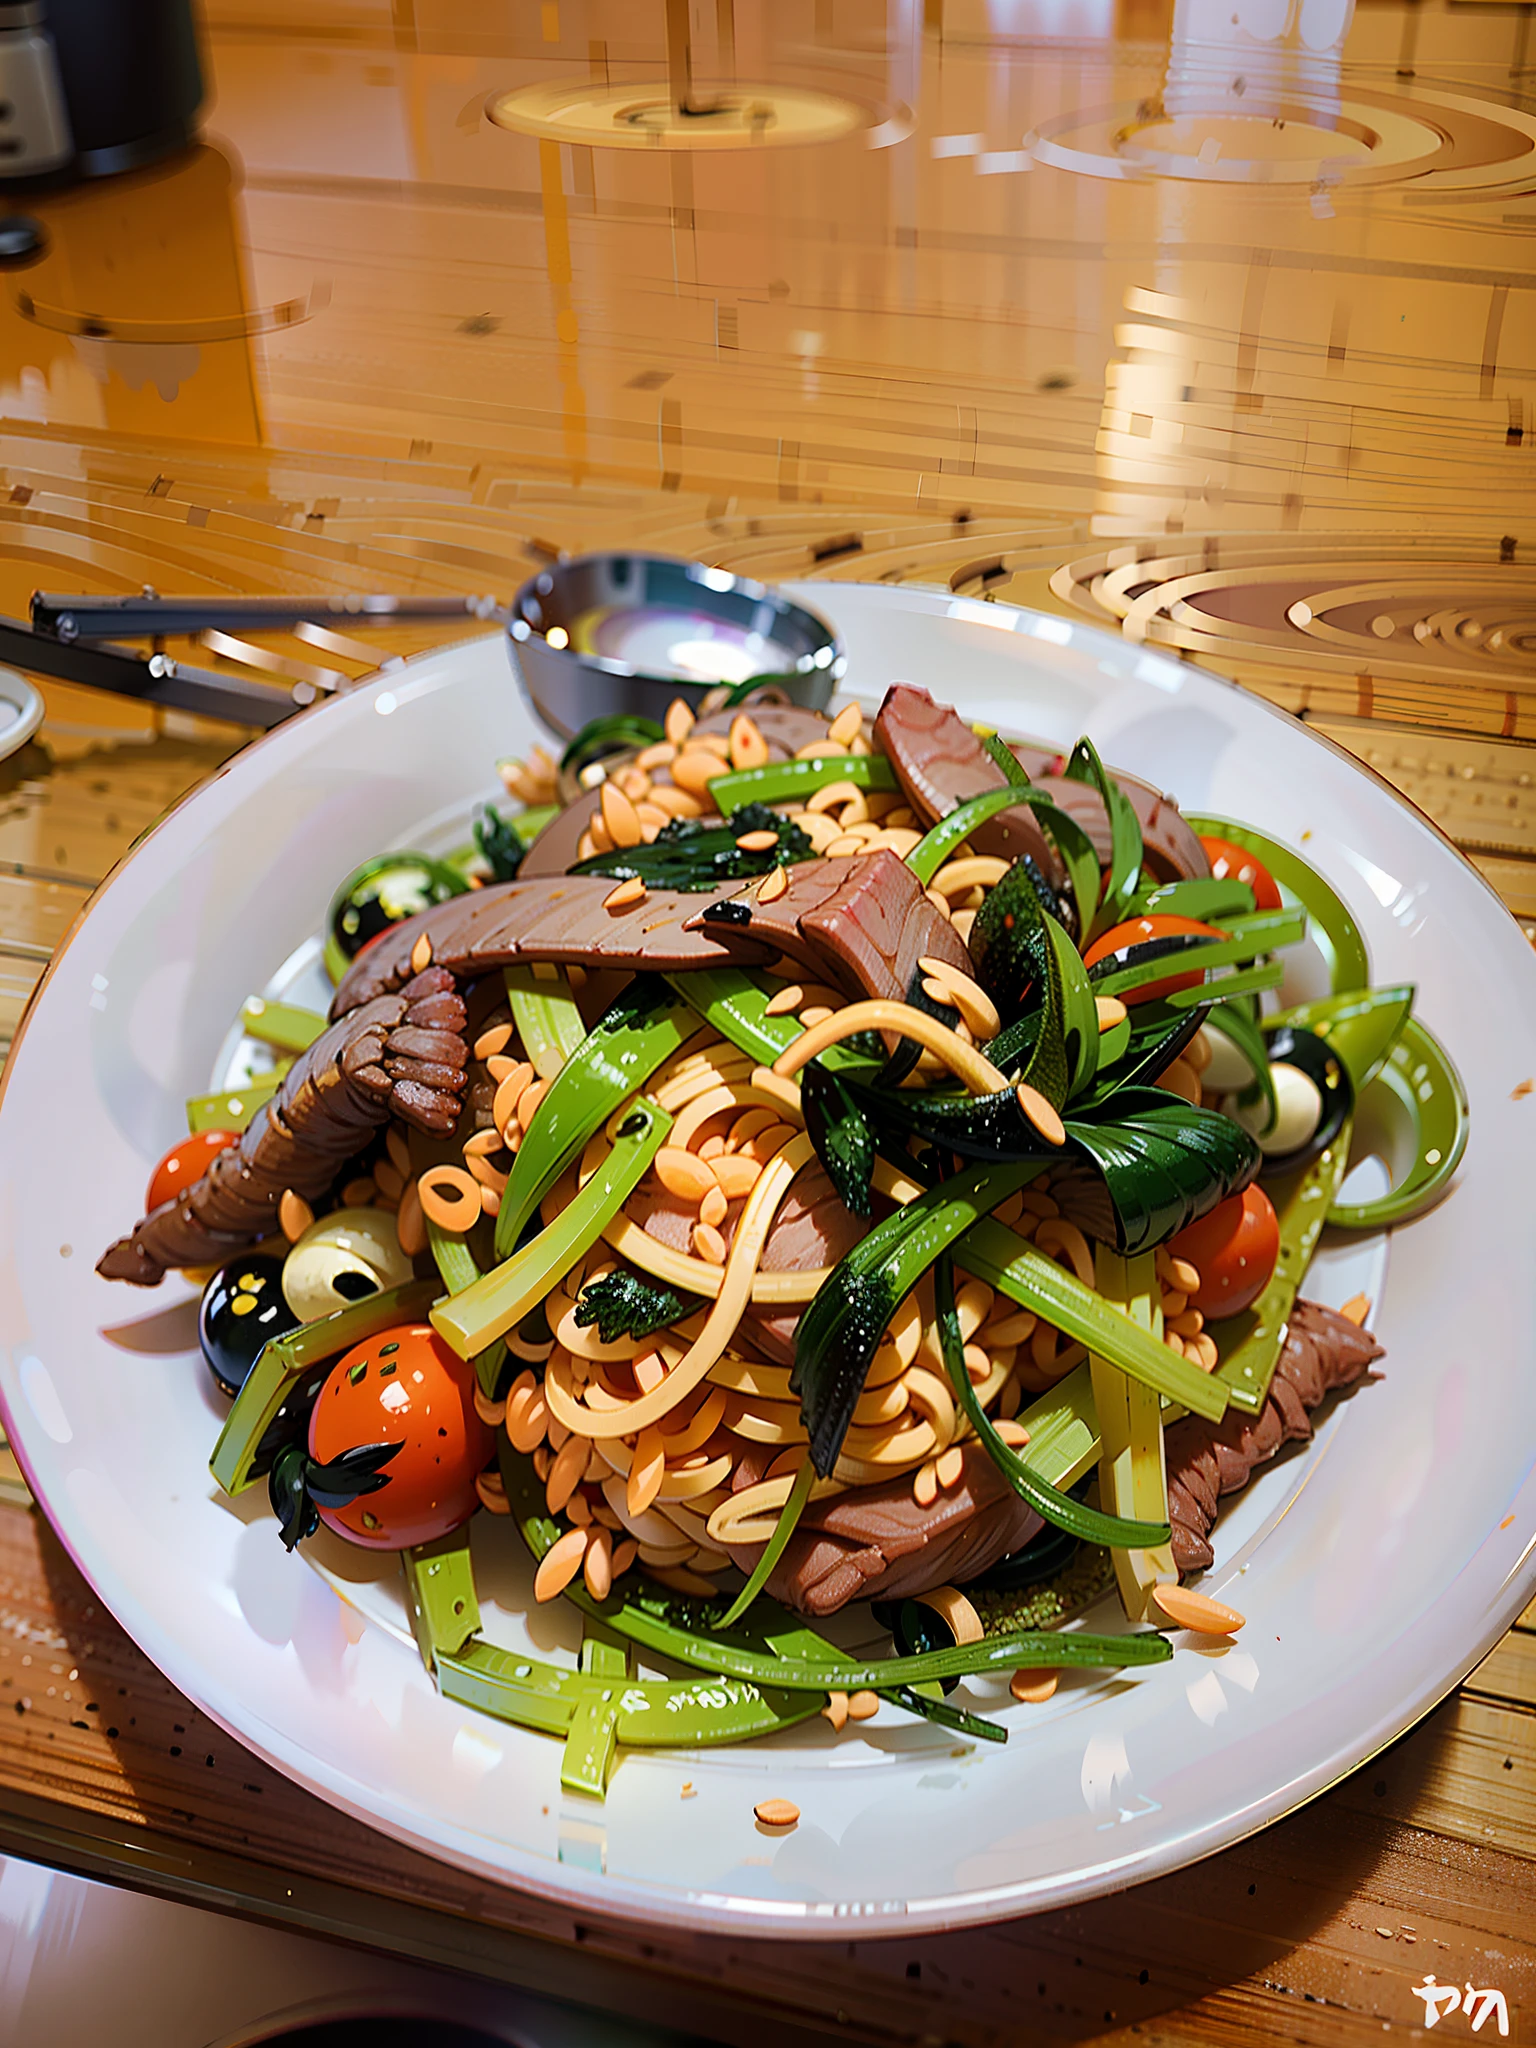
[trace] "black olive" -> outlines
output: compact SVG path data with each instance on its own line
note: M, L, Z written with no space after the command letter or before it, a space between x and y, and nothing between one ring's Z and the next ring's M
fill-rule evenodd
M1310 1138L1281 1154L1265 1153L1259 1175L1267 1181L1309 1166L1339 1135L1354 1106L1354 1090L1346 1067L1325 1040L1311 1032L1281 1025L1266 1036L1266 1047L1271 1067L1290 1065L1312 1080L1322 1098L1322 1111Z
M912 1656L955 1647L956 1640L947 1624L935 1610L915 1600L903 1600L897 1609L892 1633L898 1653L903 1656ZM951 1677L939 1680L942 1690L946 1695L954 1691L959 1682L958 1678Z
M238 1394L267 1341L294 1328L298 1320L284 1298L281 1282L283 1260L264 1254L250 1254L232 1260L213 1275L204 1291L199 1311L198 1334L203 1355L219 1387L230 1396Z

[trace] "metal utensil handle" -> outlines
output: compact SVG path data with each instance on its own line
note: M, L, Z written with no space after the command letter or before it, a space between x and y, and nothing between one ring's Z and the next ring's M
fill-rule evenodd
M172 709L268 730L304 707L295 694L181 663L159 654L146 656L131 648L61 640L35 632L22 621L0 616L0 664Z
M503 615L494 598L488 596L420 597L368 594L219 598L213 597L165 598L151 592L132 596L69 595L36 592L31 599L31 623L38 633L66 642L88 642L127 636L193 635L206 630L256 630L330 618L375 623L406 619L465 618L488 621Z

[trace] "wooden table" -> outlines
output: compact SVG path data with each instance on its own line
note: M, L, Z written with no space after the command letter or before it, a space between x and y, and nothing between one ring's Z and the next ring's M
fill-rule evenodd
M491 592L501 598L559 550L641 543L763 573L921 581L1118 621L1256 687L1352 747L1441 823L1527 920L1536 915L1530 545L1536 544L1536 374L1524 10L1372 6L1308 74L1287 42L1245 48L1248 112L1199 71L1165 0L1127 0L1052 37L1023 10L829 0L705 9L572 0L209 0L210 143L159 171L39 202L51 251L0 295L0 609L20 614L31 590ZM1042 2037L1351 2042L1423 2026L1422 1980L1503 1991L1516 2041L1536 2010L1536 1610L1417 1730L1306 1810L1219 1857L1119 1898L978 1933L832 1947L639 1936L482 1886L339 1818L249 1758L172 1691L98 1607L8 1466L0 1464L0 1846L139 1886L673 2022L721 2040L1013 2043ZM0 1042L94 882L149 822L242 742L238 731L51 684L43 734L0 768ZM638 151L498 127L483 111L493 93L565 80L626 86L659 112L664 141ZM729 99L734 78L790 121L792 86L854 110L846 134L793 148L673 149L667 111L683 91ZM1213 175L1276 128L1265 94L1372 108L1368 144L1323 119L1334 164L1292 187ZM288 635L248 635L244 654L173 648L286 689L300 667L354 675L433 636L404 626L328 652ZM1141 179L1101 177L1084 111L1115 104L1154 151ZM1441 141L1394 170L1387 142L1418 109ZM1338 169L1352 149L1375 181Z

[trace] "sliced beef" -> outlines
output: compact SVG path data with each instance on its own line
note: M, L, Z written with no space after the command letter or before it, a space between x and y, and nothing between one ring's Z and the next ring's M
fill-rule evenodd
M1111 770L1111 779L1132 803L1142 830L1145 868L1159 881L1209 876L1210 868L1204 849L1173 800L1150 784L1122 770ZM1101 865L1107 865L1111 855L1110 825L1102 800L1092 786L1049 773L1036 779L1036 786L1081 825L1092 842Z
M361 1152L392 1115L433 1134L452 1132L458 1120L467 1079L468 1052L463 1037L465 1010L449 972L433 967L397 992L364 1004L328 1030L294 1062L275 1098L257 1110L239 1143L216 1155L207 1172L179 1196L148 1214L129 1237L113 1244L97 1265L103 1277L154 1286L169 1268L219 1263L276 1231L281 1198L288 1188L311 1203L326 1194L347 1162Z
M875 723L875 745L889 757L907 801L926 825L932 825L966 800L1005 786L1005 776L975 733L950 706L937 704L926 691L899 683L888 691ZM1056 891L1067 881L1063 865L1027 805L987 821L968 836L974 851L1014 861L1028 856ZM1060 757L1048 752L1040 757L1052 763Z
M1182 1572L1209 1567L1214 1556L1208 1537L1216 1518L1219 1497L1244 1487L1255 1466L1273 1456L1284 1443L1311 1439L1310 1413L1329 1391L1353 1384L1384 1351L1373 1337L1339 1312L1298 1299L1294 1306L1265 1409L1254 1417L1231 1407L1219 1424L1188 1417L1167 1430L1165 1448L1173 1557Z
M615 912L603 906L618 884L602 876L560 876L508 882L479 889L426 910L392 928L355 961L333 997L332 1017L343 1017L358 1006L399 988L410 977L412 950L424 935L431 943L433 961L464 981L522 960L589 966L678 970L730 962L737 954L720 943L713 926L697 922L700 906L741 889L738 881L710 896L654 889L639 903ZM757 965L770 957L767 948L748 947L745 957Z
M1006 1484L982 1446L964 1446L962 1478L925 1508L914 1499L911 1474L809 1505L768 1581L769 1593L796 1611L814 1617L828 1616L854 1599L902 1599L947 1584L965 1584L1029 1542L1042 1523ZM758 1546L734 1546L731 1556L748 1573L760 1554Z
M599 789L584 792L561 810L538 835L529 847L519 868L517 879L524 881L563 875L579 860L579 841L600 808L601 793Z
M755 883L734 900L748 915L728 925L700 911L689 928L712 932L729 951L787 954L818 980L830 979L853 994L906 1001L922 957L938 957L966 973L971 972L968 952L950 922L934 907L909 867L887 848L868 855L800 863L787 870L790 886L773 901L760 901Z

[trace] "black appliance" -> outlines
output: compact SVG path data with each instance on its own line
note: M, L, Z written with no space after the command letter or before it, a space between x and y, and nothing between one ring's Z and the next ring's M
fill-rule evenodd
M190 0L0 0L0 188L58 183L119 172L152 162L191 142L204 90Z

